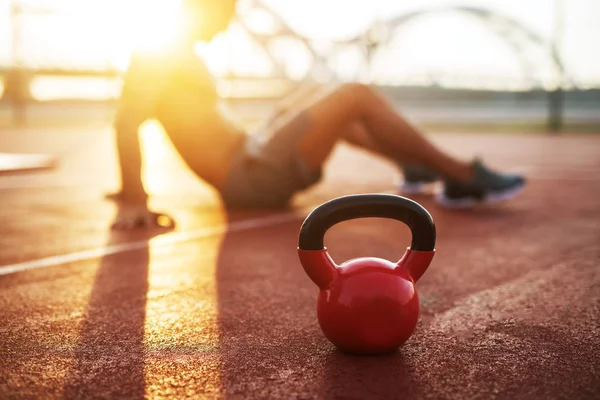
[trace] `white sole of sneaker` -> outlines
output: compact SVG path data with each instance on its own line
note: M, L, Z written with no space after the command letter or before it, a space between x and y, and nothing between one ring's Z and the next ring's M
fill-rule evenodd
M488 193L483 199L479 199L471 197L460 199L455 199L449 198L444 195L443 190L440 190L435 197L437 203L447 208L458 209L462 209L471 208L477 205L484 204L497 204L515 198L524 190L525 183L510 190L496 193Z
M399 186L399 193L406 195L425 195L432 194L437 186L437 182L425 183L402 182Z

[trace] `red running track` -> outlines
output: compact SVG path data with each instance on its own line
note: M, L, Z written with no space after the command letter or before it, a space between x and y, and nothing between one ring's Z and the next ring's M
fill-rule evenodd
M421 318L414 336L396 353L380 357L353 357L338 352L320 333L315 314L316 288L303 272L295 252L298 230L307 208L341 194L392 190L396 174L391 166L344 147L332 159L324 184L300 196L291 211L264 213L225 213L209 190L198 185L187 197L160 192L155 204L173 213L181 223L177 232L152 237L143 233L112 233L107 229L115 209L101 198L101 191L113 185L91 155L87 167L68 159L57 173L2 178L0 249L0 398L192 398L307 399L425 398L446 399L595 399L600 391L600 139L592 136L440 135L433 139L458 155L482 154L493 166L526 171L531 181L522 197L503 206L464 212L442 210L427 198L414 198L431 211L438 228L437 254L431 267L417 285L421 300ZM368 219L343 223L330 230L325 240L335 260L371 255L397 260L409 241L408 230L395 221ZM93 155L108 143L100 134ZM84 172L97 174L97 180L78 176ZM184 178L180 188L190 188Z

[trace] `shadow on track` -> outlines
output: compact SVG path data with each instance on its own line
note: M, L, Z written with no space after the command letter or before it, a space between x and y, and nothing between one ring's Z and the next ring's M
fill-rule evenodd
M87 307L79 332L79 341L74 352L74 362L66 378L63 395L65 399L91 398L124 398L132 400L143 399L145 395L144 367L145 363L144 337L150 256L148 247L137 250L106 256L100 260ZM162 232L146 232L124 233L110 231L107 245L132 241L148 241Z
M412 371L401 348L396 352L375 357L355 356L345 354L337 350L333 350L326 359L320 392L328 398L378 399L395 398L421 398L423 395L419 380Z
M381 357L354 357L340 353L323 335L318 325L315 307L317 288L307 277L298 260L296 248L302 217L297 220L245 232L229 232L224 236L219 253L216 275L219 320L222 392L226 398L343 398L400 398L405 394L418 394L421 389L406 362L406 355L401 351ZM404 237L381 244L373 243L365 238L360 242L348 239L363 239L360 222L352 225L342 224L334 230L332 241L335 255L340 261L355 253L368 251L373 244L377 254L386 257L401 256ZM401 231L401 224L393 224L394 232Z

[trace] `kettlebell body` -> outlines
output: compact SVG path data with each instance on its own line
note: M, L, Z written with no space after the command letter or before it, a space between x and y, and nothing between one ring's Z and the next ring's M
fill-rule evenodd
M380 354L393 351L409 339L417 325L419 314L419 301L415 283L429 266L434 254L435 230L430 214L417 203L399 196L378 194L347 196L333 200L317 208L307 218L301 230L298 252L301 263L308 275L320 288L317 300L317 317L324 335L335 345L343 351L355 354ZM331 226L344 220L369 216L386 216L407 221L413 233L413 243L398 263L379 258L369 257L350 260L338 266L331 258L322 243L324 233ZM419 240L415 243L415 232Z

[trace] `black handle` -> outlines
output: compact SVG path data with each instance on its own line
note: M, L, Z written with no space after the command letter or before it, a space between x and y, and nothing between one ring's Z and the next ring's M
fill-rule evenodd
M433 251L435 247L436 231L433 219L427 210L419 204L409 199L400 196L388 194L360 194L340 197L327 202L314 209L306 218L300 230L299 237L299 250L324 250L324 236L327 230L336 224L351 219L373 217L391 218L403 222L411 229L412 237L411 250L424 251Z

